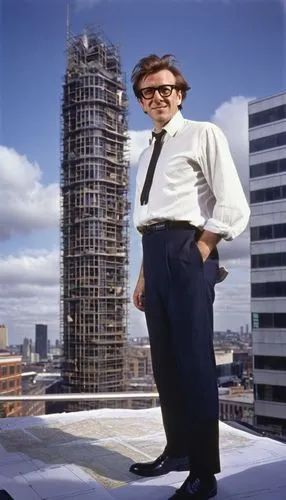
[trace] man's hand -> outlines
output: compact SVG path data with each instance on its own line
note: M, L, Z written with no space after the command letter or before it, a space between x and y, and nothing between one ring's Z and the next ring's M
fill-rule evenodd
M210 254L210 249L208 245L202 241L200 240L198 240L196 244L202 257L203 262L205 262Z
M205 262L211 253L220 241L221 237L219 234L213 233L207 230L204 230L196 244L201 254L203 262Z
M135 307L141 311L144 311L144 298L145 286L145 282L144 278L140 275L137 282L133 295L133 303Z

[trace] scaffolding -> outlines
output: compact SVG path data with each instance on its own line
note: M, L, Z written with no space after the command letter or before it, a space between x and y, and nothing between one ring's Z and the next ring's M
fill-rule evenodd
M127 121L128 105L125 80L122 72L118 50L99 32L87 31L77 37L69 33L67 44L67 65L63 86L62 110L61 151L61 332L64 357L62 367L63 384L65 392L78 393L116 392L124 390L124 355L127 332L128 308L128 264L129 246L128 219L130 204L128 200L129 164ZM99 407L100 403L90 402L69 403L67 410L71 411Z

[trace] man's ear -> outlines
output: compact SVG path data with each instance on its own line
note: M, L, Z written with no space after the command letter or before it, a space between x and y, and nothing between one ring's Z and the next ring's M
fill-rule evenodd
M182 96L182 92L180 89L177 94L178 98L178 106L181 106L182 104L182 99L183 101Z

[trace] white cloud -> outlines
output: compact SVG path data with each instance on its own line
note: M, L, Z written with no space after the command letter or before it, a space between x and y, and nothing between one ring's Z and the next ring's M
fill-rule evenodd
M56 248L50 251L45 250L39 251L28 250L18 255L10 255L0 259L0 314L1 322L7 324L9 328L9 342L21 342L23 337L26 336L34 338L34 333L35 323L44 323L48 324L49 331L58 337L59 329L59 252Z
M59 269L58 262L58 250L54 250L52 251L43 250L35 252L31 251L23 253L17 256L9 255L1 259L0 270L0 281L1 285L11 286L16 284L21 285L23 284L28 285L55 286L58 282Z
M229 142L231 150L246 196L249 197L249 169L248 146L248 102L254 98L248 98L241 96L236 96L221 104L215 111L210 120L217 124L224 132ZM222 258L226 260L245 257L249 255L249 231L248 229L232 242L222 242L220 245L220 253Z
M232 241L221 241L219 245L219 255L221 260L228 266L232 267L233 259L248 259L250 252L250 233L248 227L241 235Z
M131 130L128 134L130 138L130 165L133 166L137 166L137 163L140 155L145 148L148 147L151 134L150 130L145 130L137 131Z
M241 181L245 190L245 192L248 196L249 165L248 158L248 102L254 98L248 98L241 96L236 96L221 104L215 111L211 119L211 121L218 125L223 130L227 137L230 145L231 151L235 161Z
M5 240L10 238L16 233L29 233L35 230L48 228L57 226L59 218L59 189L58 184L50 184L45 186L41 181L42 173L39 167L36 163L31 163L25 156L21 155L14 150L0 145L0 240Z
M215 316L215 324L217 329L231 328L233 324L237 328L238 323L242 325L250 322L250 286L249 282L250 272L250 255L249 227L244 231L245 232L233 241L227 242L221 242L219 246L220 262L228 268L230 274L224 282L216 287ZM249 198L249 169L248 146L248 103L253 97L248 98L241 96L236 96L221 104L215 111L211 119L216 124L223 130L226 135L229 142L232 154L247 198Z
M240 326L251 322L250 317L249 276L247 272L241 268L239 269L232 269L232 272L225 282L216 286L216 298L214 308L214 322L216 330L221 330L232 329L238 331Z

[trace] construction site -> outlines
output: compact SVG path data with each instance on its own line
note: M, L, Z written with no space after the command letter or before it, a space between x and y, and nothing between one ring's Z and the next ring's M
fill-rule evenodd
M130 208L128 197L129 162L127 122L128 106L125 81L118 50L102 33L88 30L76 37L69 32L67 43L67 65L63 84L61 154L61 331L63 350L62 376L64 392L81 393L115 392L124 390L124 357L128 323L128 260L129 248L128 219ZM66 411L99 408L101 403L85 402L67 403ZM109 406L119 406L119 402L110 402ZM101 406L107 406L106 400Z

